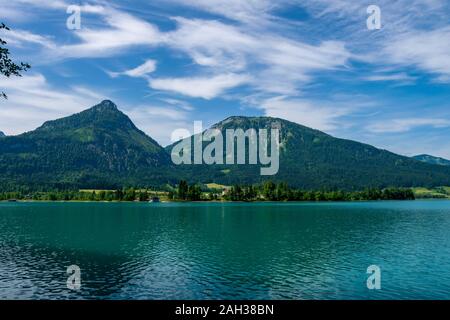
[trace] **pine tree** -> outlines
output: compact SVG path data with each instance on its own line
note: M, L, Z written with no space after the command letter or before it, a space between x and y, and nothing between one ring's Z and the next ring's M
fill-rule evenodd
M182 200L186 200L187 199L188 189L188 184L186 181L182 180L181 180L178 186L178 199Z

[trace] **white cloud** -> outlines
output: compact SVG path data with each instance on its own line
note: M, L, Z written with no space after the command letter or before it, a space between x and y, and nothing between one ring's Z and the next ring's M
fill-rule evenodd
M58 0L38 0L40 1L32 0L14 0L14 2L12 2L8 0L0 0L0 4L6 6L10 6L12 5L23 8L27 6L55 9L65 9L70 5L64 1Z
M227 18L217 20L174 18L175 26L173 30L164 32L143 18L118 10L113 2L90 0L88 5L83 6L82 30L69 32L75 37L75 42L65 29L55 34L55 38L13 28L9 39L12 45L21 46L25 44L38 45L53 64L57 59L105 57L114 56L142 47L152 56L151 49L157 46L169 48L172 57L189 57L195 64L183 67L183 73L175 78L168 73L151 79L145 75L155 72L151 62L130 70L110 74L147 78L151 88L192 97L211 99L228 93L229 89L245 85L253 95L263 97L257 101L266 114L281 117L323 130L333 130L343 125L343 116L350 114L353 110L331 102L333 97L324 97L321 102L299 98L300 90L306 91L318 72L350 69L351 58L376 66L378 72L366 77L356 76L369 81L384 81L407 83L417 80L402 68L414 67L436 75L435 81L450 82L450 41L450 30L448 26L448 10L442 10L449 2L445 0L380 0L377 4L382 8L382 30L372 33L365 28L367 2L350 0L271 1L267 0L195 0L189 1L173 0L177 5L182 4ZM82 87L74 87L59 91L46 82L45 77L36 75L16 80L24 89L15 86L7 88L11 99L2 104L26 107L22 109L9 107L10 117L1 119L1 126L9 127L7 121L21 110L44 120L61 115L61 105L75 111L98 102L101 95ZM157 129L148 124L144 124L155 136L172 122L182 123L187 115L181 112L193 110L192 106L183 102L166 99L167 107L149 106L142 108L142 118L155 120ZM56 0L0 0L2 12L17 20L21 11L32 16L49 9L65 18L66 1ZM307 11L307 19L300 21L301 29L291 30L285 20L277 26L265 24L274 18L271 14L278 8L294 4ZM406 122L384 121L385 128L394 126L404 131L420 126L445 126L441 119L430 118L420 124L408 118ZM371 124L372 130L386 131L381 122ZM29 117L25 121L15 122L18 131L26 127ZM58 113L39 115L37 110L53 109ZM89 20L84 13L94 14L98 19ZM139 110L132 109L137 120ZM391 71L379 71L386 67L391 67ZM278 95L287 96L266 99Z
M91 98L98 102L102 101L106 99L106 96L97 92L98 91L93 91L85 87L81 86L72 86L71 89L75 93L76 93L80 94L80 96L88 98Z
M279 35L274 35L268 32L262 34L253 32L248 29L223 23L218 21L209 21L196 19L190 20L183 18L177 18L178 28L166 36L166 43L173 48L187 53L198 65L212 69L216 72L234 72L243 71L254 74L252 84L257 90L279 94L295 94L297 89L301 84L311 80L311 76L315 71L332 70L345 67L352 54L346 49L344 43L337 41L324 41L317 45L313 45L289 39Z
M25 13L21 10L17 8L12 7L8 7L3 4L3 2L0 2L0 4L2 7L2 20L6 20L19 21L27 20L29 17L29 15Z
M319 69L324 70L343 66L351 56L342 42L334 41L325 41L316 46L311 45L276 35L264 34L253 34L248 30L216 21L196 20L190 20L178 17L178 29L167 36L168 44L176 49L184 51L190 55L197 64L205 66L211 66L241 70L250 64L262 64L268 67L272 66L288 68L294 68L296 73Z
M186 111L191 111L195 109L190 104L185 101L182 101L177 99L167 98L161 98L160 100L170 105L178 107Z
M103 6L101 5L81 4L77 3L73 3L73 1L51 0L16 0L12 1L8 0L0 0L0 5L4 8L9 10L20 11L25 15L37 9L44 9L57 10L65 12L68 7L72 5L78 5L82 9L82 13L98 13L103 11ZM91 4L93 2L103 2L96 0L91 0ZM24 13L25 9L29 9L27 13Z
M14 135L35 129L45 122L74 114L97 104L101 101L110 97L88 88L80 86L74 86L64 89L56 88L48 83L47 79L41 74L32 74L14 79L0 78L0 87L8 93L8 100L0 100L0 130L9 135ZM119 104L119 108L123 110L135 123L138 127L161 144L169 144L172 131L179 128L191 129L192 124L188 121L190 114L187 109L189 105L181 101L168 99L168 105L145 106L147 105L131 106Z
M155 71L157 62L154 60L147 60L145 63L135 68L121 72L108 72L108 74L112 77L116 77L121 75L125 75L131 77L141 77L146 76L146 75Z
M8 134L17 134L34 129L39 126L45 121L55 119L75 113L94 105L104 98L98 93L95 93L88 89L81 87L68 88L64 90L60 90L50 85L42 74L33 74L24 76L13 80L4 77L0 78L0 88L4 89L8 95L8 100L0 101L0 130Z
M280 97L272 98L267 100L261 104L261 108L263 108L266 116L277 117L285 119L301 124L305 126L324 131L331 131L337 128L339 124L339 118L349 113L350 109L343 107L338 109L331 105L327 105L323 102L316 102L298 99L289 99L280 95Z
M81 40L81 43L67 45L61 46L57 53L60 58L69 57L102 57L114 55L134 46L152 46L160 43L163 39L157 27L141 19L137 18L132 15L114 9L103 7L102 10L95 9L95 13L100 13L100 16L106 24L106 26L98 29L89 28L84 25L81 30L74 31L76 36Z
M244 69L247 65L245 54L259 46L258 40L243 32L237 27L216 21L204 20L196 19L192 20L183 18L175 18L178 28L167 35L167 44L177 50L185 51L196 63L202 66L218 68L237 71Z
M4 29L0 31L1 38L9 44L7 45L22 46L25 44L37 44L41 46L54 49L55 45L51 38L33 33L25 30L6 30Z
M424 127L441 128L450 127L450 120L446 119L438 118L404 118L400 119L395 119L379 121L371 124L368 127L368 131L376 133L395 133L406 132L418 127Z
M446 27L440 29L429 31L412 31L399 36L386 47L384 52L388 57L390 62L405 65L414 65L426 72L437 74L443 76L450 76L450 40L450 27Z
M198 8L208 12L219 14L229 18L243 22L248 22L253 21L257 18L267 15L275 6L274 1L264 0L249 0L245 1L237 0L193 0L189 1L175 0L171 0L180 4Z
M315 16L320 33L331 32L339 39L345 41L358 59L377 67L414 67L424 72L436 75L437 80L443 82L450 73L450 30L448 16L450 8L448 0L400 0L396 1L386 0L380 0L375 3L364 1L342 0L313 0L304 2L305 7ZM377 4L381 10L382 29L377 31L370 31L365 28L366 9L369 4ZM378 77L367 77L367 81L396 81L400 83L413 82L402 77L381 80L374 80Z
M42 57L53 63L56 59L75 58L106 57L120 54L137 46L151 47L158 46L167 46L174 50L185 53L199 66L203 67L201 72L190 78L205 88L189 88L185 90L186 84L182 83L184 79L156 79L151 81L152 87L178 92L186 95L210 99L230 88L245 82L258 91L279 94L297 94L299 86L311 80L314 72L345 67L352 56L341 41L324 41L314 45L288 38L267 29L255 31L250 27L243 25L234 25L212 20L175 18L177 26L174 31L162 32L154 25L130 14L105 6L93 6L85 5L82 9L99 16L102 26L94 28L83 25L81 30L72 31L80 42L64 45L59 45L50 41L45 37L30 34L26 37L22 37L23 41L39 43L48 49ZM235 6L232 12L254 15L260 15L269 10L274 6L268 1L239 2L234 0L230 3L216 0L217 7L200 0L195 5L200 7L217 8ZM154 70L150 63L123 73L109 72L112 77L122 74L137 77ZM236 74L253 74L252 81ZM206 83L205 79L212 74L221 76L215 76Z
M171 135L174 130L182 128L192 131L193 124L188 121L189 117L189 113L175 107L165 106L153 106L141 105L136 107L128 108L126 113L139 129L143 130L148 135L164 146L171 143Z
M394 81L409 82L413 82L418 78L410 76L406 73L395 73L393 74L377 74L365 77L364 76L364 80L377 82L378 81Z
M187 115L185 111L177 109L178 108L173 108L166 106L152 106L150 107L140 107L139 110L145 115L150 116L153 118L157 117L164 118L164 119L177 121L186 119Z
M151 79L149 82L150 87L157 90L169 91L192 97L200 97L208 100L214 98L223 93L228 89L247 83L249 81L249 77L245 75L234 74L230 74L218 75L209 77L175 78Z

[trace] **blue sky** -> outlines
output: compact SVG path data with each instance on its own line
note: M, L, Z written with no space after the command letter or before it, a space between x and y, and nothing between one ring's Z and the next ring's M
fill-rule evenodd
M29 62L33 68L22 78L0 78L0 88L9 94L9 100L0 102L0 129L7 134L17 134L34 129L45 121L79 112L105 99L111 99L143 130L163 145L169 144L172 130L193 127L193 121L202 120L205 127L232 115L264 115L280 117L324 131L335 136L364 142L405 155L425 153L450 158L450 3L445 0L354 1L348 0L271 1L267 0L196 0L132 1L0 0L0 20L8 24L13 30L1 33L16 59ZM370 30L366 27L367 7L373 3L381 8L382 29ZM69 30L66 25L68 5L79 5L81 9L81 30Z

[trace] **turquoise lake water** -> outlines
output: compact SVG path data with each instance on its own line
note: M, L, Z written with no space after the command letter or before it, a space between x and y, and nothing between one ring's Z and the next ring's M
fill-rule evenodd
M379 202L337 203L174 203L151 204L147 203L0 203L0 299L446 299L450 298L450 201ZM367 269L372 264L381 268L381 290L369 290L366 285ZM81 268L81 288L77 291L68 289L66 268L75 264Z

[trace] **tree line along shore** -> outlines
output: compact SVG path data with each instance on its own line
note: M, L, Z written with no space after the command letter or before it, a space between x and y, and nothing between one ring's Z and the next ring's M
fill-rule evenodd
M147 202L156 199L160 201L243 201L248 202L259 201L365 201L388 200L412 200L417 199L412 188L368 188L364 190L356 191L332 190L303 190L291 188L285 183L275 183L270 181L254 185L217 186L212 188L206 185L190 184L185 181L180 181L178 185L155 189L126 188L115 190L62 190L40 191L30 191L25 189L8 192L0 192L0 201L108 201L115 202L119 201L130 202L134 201Z

